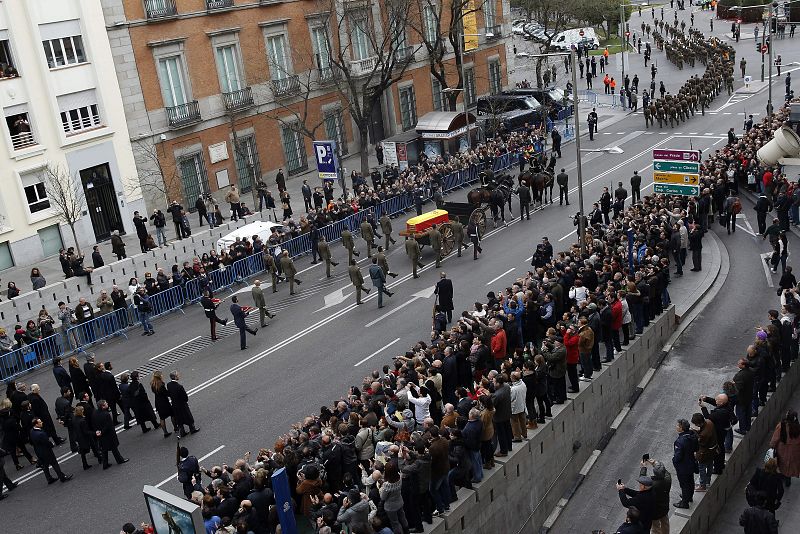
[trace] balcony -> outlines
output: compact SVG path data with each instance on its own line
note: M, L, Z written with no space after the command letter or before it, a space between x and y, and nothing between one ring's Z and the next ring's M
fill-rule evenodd
M370 57L358 60L352 60L350 63L350 72L351 76L356 77L366 76L372 73L376 68L378 60L377 56Z
M146 15L148 20L155 20L173 17L177 15L176 0L145 0L145 7Z
M222 94L224 104L227 111L230 112L240 111L252 107L254 103L252 92L250 87L246 87L242 89Z
M294 95L300 91L300 84L298 75L293 74L281 79L274 79L269 82L271 86L275 97L284 97Z
M330 84L336 82L340 77L339 72L333 65L328 67L324 67L317 70L318 74L318 83L322 85Z
M171 107L165 107L170 128L180 128L199 122L201 119L198 101L197 100Z
M12 145L14 150L20 150L25 148L34 146L39 145L32 131L27 132L22 132L9 136L11 137Z
M235 1L231 0L206 0L206 7L208 11L225 9L228 8L233 7Z
M486 41L493 41L502 38L502 25L495 25L486 28Z
M76 118L67 118L62 116L62 128L67 136L75 135L93 129L103 126L100 116L96 113L91 115L83 115Z

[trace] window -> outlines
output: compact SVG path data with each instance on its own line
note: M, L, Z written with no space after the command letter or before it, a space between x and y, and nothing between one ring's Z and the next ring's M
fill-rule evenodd
M239 58L238 50L235 44L216 47L216 59L221 91L224 93L230 93L241 90L245 85L240 74L238 58Z
M294 174L307 169L307 157L305 149L305 145L303 136L300 132L293 129L290 125L284 124L281 129L282 135L284 153L286 160L286 164L289 174Z
M161 86L165 107L175 107L188 103L188 97L183 77L183 64L181 56L176 55L159 59L159 69Z
M469 67L464 69L465 80L464 81L465 92L465 96L467 107L473 107L476 103L476 97L475 76L473 67Z
M502 80L499 61L490 61L488 66L489 70L489 77L490 93L495 95L500 93L502 89Z
M316 63L317 67L323 72L329 70L331 66L329 42L327 33L327 29L323 26L318 26L313 28L311 32Z
M7 269L14 266L14 261L10 249L8 241L0 243L0 270Z
M234 146L239 189L243 193L250 191L254 181L260 179L261 175L260 161L258 155L255 138L252 134L245 136L238 136L238 145Z
M483 6L484 20L485 28L486 32L491 32L496 24L496 8L494 0L486 0Z
M424 22L424 29L425 33L424 36L426 43L433 44L438 41L438 28L436 6L428 4L424 6L423 10Z
M348 153L348 149L343 122L343 114L341 109L337 109L325 112L324 119L325 130L328 138L336 141L337 147L341 155L345 155Z
M433 109L436 111L443 111L443 96L442 91L441 84L438 79L432 77L432 91Z
M87 61L85 55L81 35L72 36L42 41L48 65L51 69L67 65L82 63Z
M417 123L416 105L415 94L413 85L412 85L399 89L401 117L403 130L406 131L412 129Z
M366 11L356 11L349 14L350 24L350 34L352 43L353 59L358 60L369 58L372 54L370 53L369 28L369 17Z
M98 106L94 90L88 90L59 96L57 97L63 131L69 135L88 128L93 128L101 124Z
M0 78L18 77L18 75L13 58L9 41L6 39L0 39Z
M6 110L6 121L14 150L19 150L28 147L38 144L33 133L28 112L10 112Z
M209 185L205 167L201 153L196 153L179 159L179 166L185 199L189 206L190 211L194 211L194 204L197 198L204 194L209 192Z
M272 80L282 80L288 77L291 72L289 64L286 46L285 34L279 34L267 37L267 45L269 57L269 64Z
M47 193L43 182L40 182L24 187L24 190L29 210L31 214L50 208L50 203L47 197Z
M400 59L404 59L408 51L405 50L407 46L406 25L407 21L405 16L399 8L393 8L390 13L392 31L394 39L394 46Z

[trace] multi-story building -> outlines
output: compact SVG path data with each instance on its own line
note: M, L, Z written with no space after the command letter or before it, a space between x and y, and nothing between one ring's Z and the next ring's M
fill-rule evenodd
M357 130L350 117L332 50L346 46L351 75L365 75L376 63L369 46L384 29L386 0L373 3L351 0L101 0L145 200L155 206L175 198L191 209L198 197L237 182L243 192L253 189L256 180L271 178L280 167L290 176L313 168L311 136L293 125L300 121L314 130L315 139L335 139L344 154L359 150ZM370 117L370 144L415 126L418 117L443 106L442 85L431 76L421 32L447 40L448 8L438 27L434 0L405 0L418 11L423 30L401 27L391 30L403 44L395 49L408 65L404 77L384 93ZM510 16L509 0L474 0L469 6L480 6L470 27L475 28L477 47L465 53L465 96L471 106L481 94L498 91L506 83L505 50L502 35ZM457 79L452 45L446 61Z
M72 234L59 220L59 211L47 181L55 183L80 206L76 228L77 239L82 245L108 238L113 230L132 231L132 211L144 208L141 193L137 193L136 168L127 131L119 86L115 77L106 74L113 71L113 60L106 33L96 31L103 26L103 13L99 3L79 0L6 0L0 4L0 101L4 120L0 156L3 186L0 190L0 270L18 263L31 263L56 253L61 246L73 244Z

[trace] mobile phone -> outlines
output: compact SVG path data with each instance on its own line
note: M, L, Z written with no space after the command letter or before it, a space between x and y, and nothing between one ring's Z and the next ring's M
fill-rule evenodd
M642 462L646 462L649 461L650 457L649 453L642 455Z
M618 479L617 484L619 485L623 484L622 483L621 479Z

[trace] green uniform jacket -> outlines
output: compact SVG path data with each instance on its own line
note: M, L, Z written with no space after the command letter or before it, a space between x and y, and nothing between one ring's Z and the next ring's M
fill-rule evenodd
M441 240L441 235L438 229L432 229L428 231L429 235L430 244L433 250L440 251L442 247Z
M341 235L342 244L345 248L350 249L354 248L354 243L353 239L352 234L349 230L344 230Z
M264 296L263 291L260 287L252 287L251 294L256 308L262 308L266 307L266 304Z
M380 267L383 270L384 274L388 274L389 270L388 262L386 257L384 253L383 254L382 252L377 254L377 263Z
M405 242L405 249L407 254L412 260L416 261L420 258L421 252L419 245L415 239L407 239Z
M267 269L271 274L277 274L277 269L275 263L274 258L268 249L264 249L264 253L263 254L264 258L264 262Z
M464 238L464 229L463 224L456 220L452 220L450 223L452 229L455 242L463 242Z
M361 223L360 228L362 238L371 243L374 237L372 226L366 220Z
M363 285L364 281L362 274L358 266L356 265L351 265L348 269L350 279L354 286L359 287Z
M392 225L390 219L387 215L382 215L379 221L381 228L384 234L390 234L392 231Z
M319 255L322 260L330 260L331 256L330 250L327 241L318 241L317 247Z
M295 276L297 272L295 267L291 258L287 256L280 258L280 264L283 274L291 278Z

